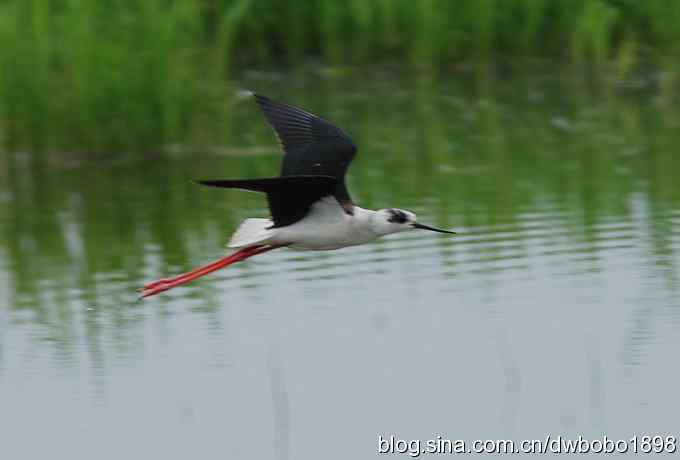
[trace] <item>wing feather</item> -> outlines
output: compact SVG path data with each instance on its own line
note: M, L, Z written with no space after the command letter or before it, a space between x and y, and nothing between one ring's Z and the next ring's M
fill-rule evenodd
M332 196L337 185L337 179L330 176L286 176L254 179L236 180L200 180L195 182L204 185L225 188L233 188L266 193L274 228L290 225L305 217L313 204L328 196Z
M345 184L345 174L357 150L351 138L339 128L322 118L297 107L277 102L256 93L255 98L267 120L274 130L284 151L281 173L282 176L297 175L321 175L334 177L338 180L334 194L345 210L351 214L353 206Z

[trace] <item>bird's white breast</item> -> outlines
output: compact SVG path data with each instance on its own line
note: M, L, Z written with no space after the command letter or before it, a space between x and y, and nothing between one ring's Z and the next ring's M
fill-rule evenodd
M353 215L348 215L334 197L326 197L313 205L305 218L289 226L278 228L274 238L278 243L289 244L291 248L309 250L331 250L349 246L363 244L374 239L378 236L371 228L371 216L374 211L367 210L355 206Z

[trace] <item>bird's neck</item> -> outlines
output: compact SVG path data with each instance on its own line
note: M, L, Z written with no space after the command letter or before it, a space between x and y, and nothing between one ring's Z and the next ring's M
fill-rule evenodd
M376 237L383 236L392 233L386 226L382 225L378 215L378 211L361 208L355 205L354 212L354 217L359 225L367 231L371 232Z
M371 221L376 212L375 210L365 209L355 205L353 208L353 215L356 220L363 222L367 222L367 223Z

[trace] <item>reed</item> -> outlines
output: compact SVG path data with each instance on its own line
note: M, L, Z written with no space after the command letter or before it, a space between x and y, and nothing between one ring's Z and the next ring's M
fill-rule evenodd
M463 0L170 0L0 0L0 131L5 150L126 151L159 151L174 143L193 145L221 143L221 128L228 118L229 72L242 67L296 67L311 56L333 67L359 66L382 61L398 63L400 71L446 71L453 64L464 61L545 57L599 68L614 61L614 73L620 76L635 69L642 51L654 61L672 65L680 48L680 2L669 0Z
M229 7L213 13L214 31L207 30L204 5L196 1L141 0L110 2L79 0L48 1L44 0L20 0L0 3L0 67L0 110L5 142L9 150L22 149L40 150L44 148L87 151L145 151L159 149L173 142L195 141L215 135L204 120L220 119L220 102L224 100L224 81L233 38L230 31L247 1L232 2Z

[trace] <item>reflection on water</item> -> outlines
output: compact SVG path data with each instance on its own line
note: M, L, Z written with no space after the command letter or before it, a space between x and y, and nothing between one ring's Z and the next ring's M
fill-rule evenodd
M22 153L4 156L0 176L0 430L8 435L10 452L22 452L27 442L32 459L77 441L77 458L120 458L134 452L181 459L197 451L209 457L253 458L249 446L262 446L261 458L317 458L316 451L330 458L374 456L377 434L395 432L407 438L427 438L441 432L452 437L542 436L547 432L628 434L676 429L678 371L673 366L680 341L680 305L677 293L680 234L679 111L659 101L654 89L582 88L571 80L536 76L507 81L485 78L472 82L421 80L396 84L363 81L361 90L324 80L305 79L284 98L329 117L353 135L361 150L348 178L356 200L365 208L396 206L416 211L422 221L461 232L453 238L415 232L388 237L374 244L327 253L274 252L142 303L133 292L143 281L181 272L219 256L230 233L242 218L265 214L263 199L255 194L196 187L189 178L254 177L276 174L279 158L274 139L252 102L237 103L226 149L167 158L76 160L59 157L35 167ZM246 85L282 97L276 84L250 78Z

